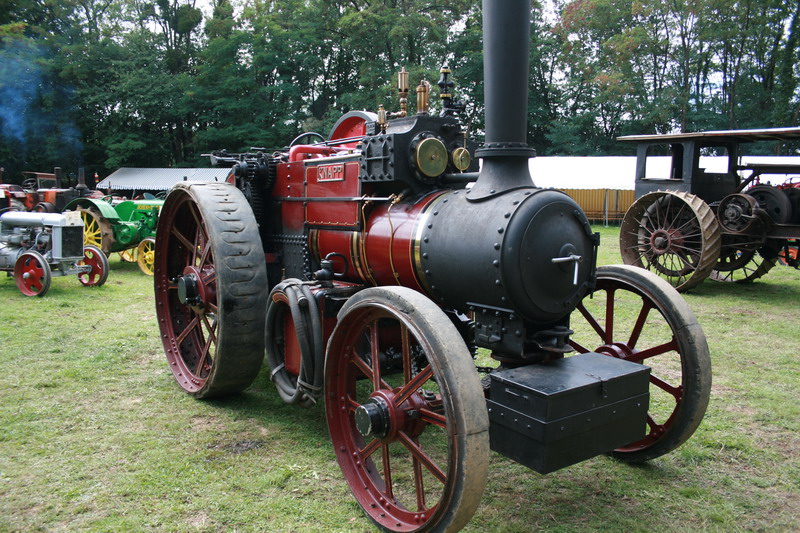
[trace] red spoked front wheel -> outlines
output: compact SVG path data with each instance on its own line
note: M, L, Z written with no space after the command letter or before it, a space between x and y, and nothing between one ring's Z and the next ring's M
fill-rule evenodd
M219 183L202 184L179 184L172 190L163 207L157 231L154 269L157 318L167 359L176 380L185 391L198 397L216 396L238 392L250 385L259 371L264 354L263 332L268 288L263 250L253 214L241 192L233 186Z
M598 267L597 272L597 288L578 305L579 316L575 315L571 325L575 332L570 343L580 353L592 351L646 365L651 367L650 388L650 405L647 418L647 433L645 438L613 451L616 457L631 462L642 462L665 454L679 446L693 434L703 417L709 400L711 384L711 363L705 335L685 301L666 281L642 269L624 265Z
M49 265L42 255L35 251L27 251L19 256L15 264L14 273L15 281L18 288L25 296L37 296L41 297L46 294L50 286L52 277L51 270Z
M337 326L328 345L325 373L327 419L338 462L355 497L370 518L383 529L393 531L457 530L471 518L481 498L486 478L488 459L488 417L479 379L467 347L449 319L433 302L417 292L401 287L367 288L351 298L339 313Z

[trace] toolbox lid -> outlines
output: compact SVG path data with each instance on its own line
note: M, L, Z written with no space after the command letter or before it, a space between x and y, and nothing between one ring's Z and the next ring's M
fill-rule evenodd
M490 395L492 400L544 421L551 420L618 401L630 396L632 391L647 392L650 367L593 352L589 352L544 363L504 370L492 373Z

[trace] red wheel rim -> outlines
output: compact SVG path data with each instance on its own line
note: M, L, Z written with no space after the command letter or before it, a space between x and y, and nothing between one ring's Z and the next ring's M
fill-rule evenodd
M659 331L661 338L655 342L647 342L650 321L663 315L656 302L647 295L629 287L624 287L613 279L599 279L592 301L603 300L594 296L605 294L605 299L590 309L585 306L586 299L578 305L577 309L600 340L601 344L592 350L589 346L582 345L573 339L569 342L580 354L592 351L633 362L647 365L653 368L650 378L651 408L647 416L647 433L644 439L614 450L618 452L634 452L651 446L665 435L673 425L683 402L684 382L686 371L680 347L674 335ZM635 310L629 313L623 327L616 308L622 293L639 299ZM657 414L654 410L652 400L656 392L662 400ZM661 373L655 364L659 359L670 360L665 367L665 373Z
M49 271L35 255L24 255L16 264L14 273L16 282L19 289L25 296L36 296L45 292L49 284Z
M326 375L335 377L325 381L328 392L328 414L332 440L343 472L357 500L374 521L394 531L413 531L438 518L437 514L448 509L451 479L450 473L457 454L450 453L443 459L442 450L433 446L445 446L452 452L452 440L449 408L439 391L431 363L416 368L420 351L428 353L411 323L401 321L391 312L373 307L348 315L349 324L346 334L334 339L327 352L339 354ZM391 375L385 369L392 357L402 369Z
M79 282L85 286L93 286L101 284L101 280L104 280L105 267L103 259L99 255L100 251L98 249L84 248L84 257L78 263L78 265L87 265L91 266L91 270L78 275Z
M155 263L157 315L162 327L162 339L170 367L178 383L189 392L195 392L204 386L209 377L216 354L219 327L218 320L216 272L207 229L200 213L189 195L182 191L177 198L177 205L159 221L167 228L164 245L156 255Z

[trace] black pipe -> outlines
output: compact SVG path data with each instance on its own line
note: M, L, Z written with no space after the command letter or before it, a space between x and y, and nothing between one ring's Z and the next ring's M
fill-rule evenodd
M478 181L468 193L468 199L478 201L515 189L534 186L528 168L528 160L535 155L535 151L527 145L527 113L531 0L483 0L483 30L485 117L486 131L485 144L476 152L476 156L484 160Z

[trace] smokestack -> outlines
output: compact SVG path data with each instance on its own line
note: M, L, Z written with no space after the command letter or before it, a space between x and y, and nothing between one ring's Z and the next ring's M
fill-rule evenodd
M76 186L77 190L81 191L81 195L83 195L83 192L89 188L86 186L85 177L85 171L84 167L79 167L78 172L78 182Z
M62 181L61 180L62 171L61 167L55 167L54 169L55 183L55 188L60 190Z
M536 154L527 144L527 113L531 0L483 0L483 37L485 113L486 134L484 145L476 152L476 156L484 160L478 180L468 193L468 198L474 202L514 189L533 186L527 161Z

